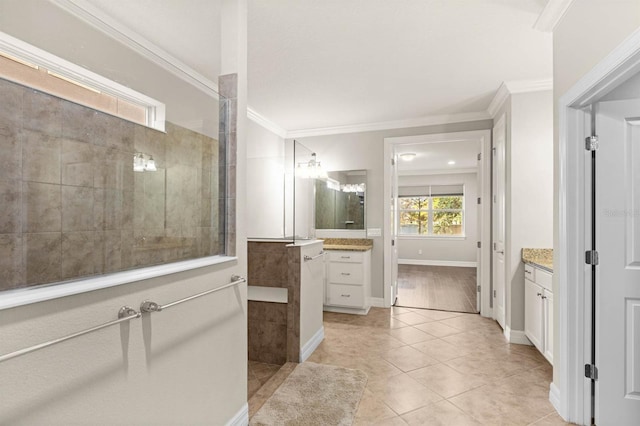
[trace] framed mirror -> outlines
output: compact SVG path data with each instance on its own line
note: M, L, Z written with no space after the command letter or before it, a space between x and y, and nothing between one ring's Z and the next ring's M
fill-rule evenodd
M329 171L327 179L315 179L315 228L322 230L362 230L366 229L365 219L367 174L366 170Z

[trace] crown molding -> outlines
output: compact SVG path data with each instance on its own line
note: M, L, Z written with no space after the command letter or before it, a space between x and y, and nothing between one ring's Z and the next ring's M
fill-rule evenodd
M548 0L548 2L540 14L533 27L535 29L542 32L553 32L555 28L561 20L574 0Z
M218 85L167 52L134 31L123 25L87 1L83 0L49 0L55 5L123 44L140 55L210 96L218 98Z
M485 111L477 112L431 116L412 119L401 120L353 125L338 126L332 127L287 131L287 138L295 138L341 134L367 132L383 130L408 128L455 123L475 121L491 119L491 116Z
M247 110L247 117L254 122L282 138L287 138L288 134L286 129L282 128L272 121L260 114L252 108L248 107Z
M514 94L525 93L540 91L553 90L553 79L542 79L540 80L506 81L501 84L487 109L487 113L494 118L499 110L510 95Z

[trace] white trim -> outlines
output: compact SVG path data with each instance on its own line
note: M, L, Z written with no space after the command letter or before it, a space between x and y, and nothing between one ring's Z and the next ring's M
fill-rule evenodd
M554 383L553 382L550 384L549 395L549 400L557 412L559 412L561 403L560 400L560 391Z
M546 32L552 32L564 16L566 12L573 2L575 0L549 0L536 21L533 28L539 31Z
M589 330L587 303L588 294L584 290L588 278L585 272L583 253L585 249L584 235L587 222L585 204L585 175L584 146L581 142L584 136L584 113L579 109L584 105L596 101L640 69L640 28L632 34L573 85L558 101L558 225L557 248L554 252L554 269L555 289L558 293L558 316L559 344L554 353L554 365L557 370L554 385L558 389L559 401L556 407L559 413L565 420L580 424L590 421L589 386L584 377L583 365L588 354Z
M316 238L367 238L367 229L359 230L338 230L320 229L316 229Z
M272 121L260 114L252 108L248 107L247 110L247 117L252 121L282 138L287 138L287 133L286 129L282 128Z
M25 288L5 291L0 294L0 310L21 306L68 296L102 289L181 272L204 267L237 261L237 257L217 256L207 257L142 268L89 278L58 284L51 284L30 288Z
M506 81L501 84L487 109L487 112L494 120L499 110L510 95L514 94L553 90L553 79L542 79L540 80Z
M287 132L287 138L296 138L342 134L366 132L393 129L398 129L436 125L486 120L491 119L491 116L485 111L477 112L454 114L432 116L410 119L383 122L349 125L310 129L292 130Z
M370 306L362 309L356 308L339 307L335 306L323 305L323 311L339 313L351 314L362 315L367 315L370 309ZM389 306L384 306L387 307Z
M57 6L124 45L157 65L210 96L218 99L218 85L170 54L131 29L125 26L86 0L50 0Z
M398 171L398 176L416 176L439 175L462 174L467 174L472 173L474 174L478 172L478 167L472 168L446 169L415 170L406 170ZM422 185L401 185L404 186L424 186Z
M249 424L249 410L248 403L245 403L240 409L226 424L226 426L245 426Z
M448 241L465 240L467 239L466 235L456 236L444 236L424 235L398 234L397 238L400 240L431 240Z
M385 306L384 302L384 298L375 297L371 297L369 300L371 307L377 307L384 308Z
M524 330L511 330L509 326L506 326L504 330L504 334L507 339L509 343L524 345L532 346L532 344L525 334Z
M304 344L300 351L300 362L304 362L309 358L324 339L324 327L321 327L309 340L306 344Z
M100 91L144 107L147 111L147 121L146 125L160 131L165 131L165 104L145 95L75 64L72 63L0 31L0 50L29 63L43 67L64 77Z
M411 259L398 259L398 264L410 265L433 266L440 266L463 267L477 267L477 262L471 261L455 261L433 260Z

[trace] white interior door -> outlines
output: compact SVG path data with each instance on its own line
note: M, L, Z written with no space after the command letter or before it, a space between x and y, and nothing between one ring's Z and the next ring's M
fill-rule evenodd
M506 270L505 259L505 187L506 181L505 162L506 136L505 117L503 113L493 129L493 173L492 192L493 210L492 215L493 237L492 275L493 299L493 313L494 317L504 330L505 326L505 274Z
M603 102L597 105L596 128L601 143L596 155L596 246L599 256L599 262L596 268L596 365L598 369L598 378L596 382L595 415L596 423L600 425L640 425L640 118L640 100L631 100Z
M391 260L391 280L392 284L391 295L391 306L395 305L397 294L398 268L398 208L397 192L398 190L397 157L395 153L395 149L392 150L391 167L391 198L390 202L391 216Z

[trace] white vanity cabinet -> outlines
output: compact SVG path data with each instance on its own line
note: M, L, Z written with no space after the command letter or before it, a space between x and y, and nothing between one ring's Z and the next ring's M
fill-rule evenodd
M552 281L552 274L547 271L529 264L525 264L525 334L534 345L546 358L553 365L553 304Z
M370 308L371 268L371 250L363 251L337 250L328 250L326 258L326 275L325 310L345 313L366 314Z

